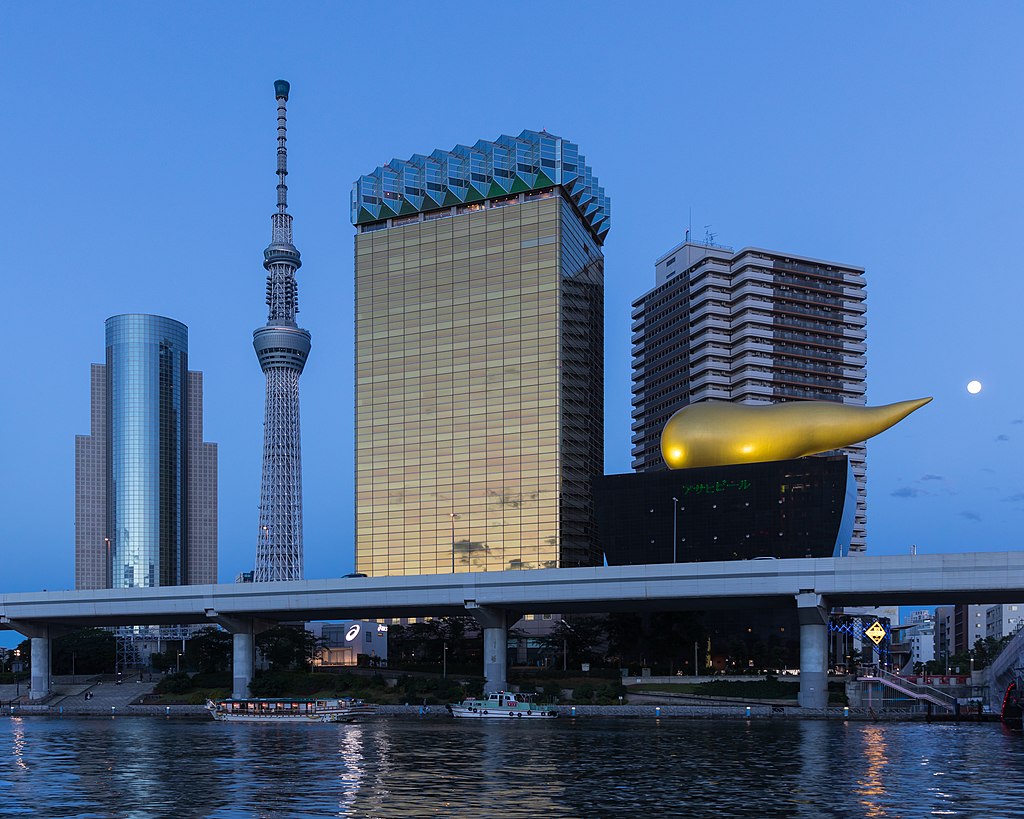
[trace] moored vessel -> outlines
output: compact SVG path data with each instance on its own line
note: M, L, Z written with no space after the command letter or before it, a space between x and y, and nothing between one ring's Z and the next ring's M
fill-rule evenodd
M1024 692L1021 685L1021 681L1019 677L1009 683L1004 695L1001 711L1001 721L1009 730L1020 731L1024 728Z
M550 705L542 705L535 702L533 695L500 691L487 693L480 698L468 698L460 703L447 705L446 709L453 718L491 719L549 719L558 717L557 707Z
M357 699L347 698L254 698L240 699L229 698L217 700L207 700L206 708L215 720L231 722L352 722L376 713L376 706Z

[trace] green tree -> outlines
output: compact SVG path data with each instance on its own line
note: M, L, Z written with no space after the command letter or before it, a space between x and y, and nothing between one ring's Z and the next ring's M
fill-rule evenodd
M309 669L320 645L320 641L302 626L276 626L256 636L256 645L258 652L269 662L271 671L294 669Z
M54 675L110 673L114 669L116 658L116 640L111 632L95 628L86 628L55 638L52 643L51 668Z
M597 617L576 617L570 622L559 620L554 626L550 634L543 638L543 646L554 656L562 655L566 665L576 666L582 663L593 662L602 654L601 649L608 644L608 635L605 620Z
M199 629L187 643L186 650L186 656L191 667L198 668L201 673L213 673L228 670L232 653L233 643L232 635L222 629L214 627Z

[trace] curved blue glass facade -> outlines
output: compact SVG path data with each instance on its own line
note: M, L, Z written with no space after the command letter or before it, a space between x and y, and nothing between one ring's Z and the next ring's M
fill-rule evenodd
M111 538L107 548L112 587L118 588L175 585L187 583L187 449L188 329L179 321L155 315L129 314L110 317L106 322L107 435L110 470L106 495Z

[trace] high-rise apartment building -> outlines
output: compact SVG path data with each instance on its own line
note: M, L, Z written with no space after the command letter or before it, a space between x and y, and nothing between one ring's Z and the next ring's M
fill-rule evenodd
M259 520L254 578L256 582L298 580L304 576L301 450L299 404L299 380L311 348L311 333L297 326L298 292L295 274L301 264L299 252L292 243L292 216L287 213L287 189L286 108L290 87L286 81L279 80L274 83L277 108L277 212L272 215L272 241L265 251L267 323L253 332L253 344L266 380L264 433Z
M106 320L106 363L91 365L91 434L76 436L76 589L145 587L213 583L217 580L217 444L203 442L202 409L202 373L188 371L188 336L185 324L157 315L125 314Z
M656 286L633 303L633 468L639 471L666 469L660 450L660 433L672 414L688 404L710 399L755 404L803 400L822 400L854 405L865 404L865 282L862 268L756 248L745 248L737 252L723 246L685 241L656 260ZM863 443L846 449L859 491L850 552L864 551L866 520L866 449Z
M590 478L603 472L603 243L609 228L609 202L576 145L546 132L528 132L388 163L354 183L351 218L356 227L356 568L371 575L397 575L589 565L601 562L595 532Z

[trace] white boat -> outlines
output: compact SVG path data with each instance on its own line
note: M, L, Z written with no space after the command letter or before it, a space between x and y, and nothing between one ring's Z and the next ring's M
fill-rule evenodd
M525 719L549 719L558 717L557 707L550 705L542 705L534 702L533 695L499 691L484 694L483 698L469 698L458 704L450 704L445 707L453 718L518 720Z
M219 700L207 700L206 708L215 720L233 722L351 722L376 713L376 706L351 698L315 699L293 698L261 698L239 699L228 698Z

